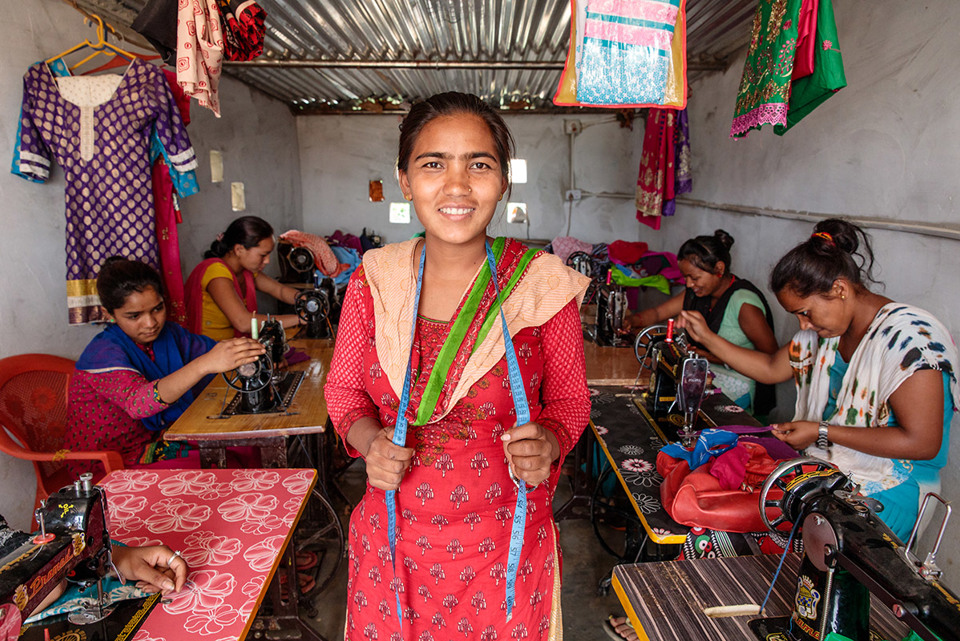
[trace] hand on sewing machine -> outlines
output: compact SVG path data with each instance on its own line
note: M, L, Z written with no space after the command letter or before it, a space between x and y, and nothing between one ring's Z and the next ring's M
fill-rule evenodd
M188 566L185 560L165 545L158 546L130 547L114 546L112 550L113 561L118 571L124 579L135 582L138 587L149 593L161 592L165 595L171 591L179 592L185 583L188 572Z
M265 352L264 346L258 341L245 337L240 337L219 342L207 353L197 358L196 361L201 361L206 373L214 374L228 371L245 364L254 362L261 355Z
M531 486L536 486L550 477L552 463L560 456L560 448L556 437L553 433L536 423L531 422L508 430L501 437L508 462L515 476Z
M706 345L710 339L716 336L710 329L703 315L697 311L683 310L678 316L675 328L678 330L682 329L686 331L687 335L696 342Z
M773 436L780 440L785 442L795 449L801 450L815 443L817 439L818 435L819 424L811 421L796 421L770 425Z
M185 560L166 546L126 547L115 545L112 549L112 560L118 571L125 580L135 582L137 587L149 593L161 592L165 594L171 591L179 592L186 580L188 572L188 566ZM35 614L50 606L63 594L68 583L64 580L46 596L31 614Z

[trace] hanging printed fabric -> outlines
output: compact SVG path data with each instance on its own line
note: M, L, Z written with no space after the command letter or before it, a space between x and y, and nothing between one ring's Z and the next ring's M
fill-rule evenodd
M847 85L841 52L839 48L836 24L831 0L819 0L819 5L813 51L814 63L811 73L799 79L794 75L790 97L786 125L777 124L774 128L775 134L782 135L834 94Z
M659 231L664 200L673 198L674 177L672 169L675 156L675 148L673 144L676 112L670 109L651 109L648 115L646 126L636 193L637 220Z
M253 0L217 0L220 11L222 28L224 33L224 54L227 59L233 61L247 61L252 60L260 56L263 50L266 12Z
M216 117L220 118L220 108L218 89L222 68L224 41L217 0L181 0L178 8L177 23L177 79L186 94L197 99L200 105L210 109Z
M62 166L66 185L66 250L69 323L74 324L103 320L96 289L96 277L100 266L109 256L120 255L137 259L158 268L159 262L153 195L151 189L149 152L151 137L155 135L170 158L171 168L182 175L196 168L196 159L179 112L161 70L137 58L122 76L54 77L50 67L42 62L30 67L25 76L20 128L14 151L20 159L17 174L40 183L47 180L54 159ZM72 130L79 135L64 135Z
M638 220L656 230L660 229L661 217L674 215L676 210L676 195L692 191L692 178L690 166L691 156L687 110L653 109L648 112L635 197Z
M786 125L792 74L796 51L801 0L760 0L754 19L751 41L738 94L730 136L734 138L745 138L752 129L760 129L764 124Z
M617 108L665 106L683 108L686 103L686 43L685 0L571 0L571 41L566 63L554 101L557 106L592 106Z

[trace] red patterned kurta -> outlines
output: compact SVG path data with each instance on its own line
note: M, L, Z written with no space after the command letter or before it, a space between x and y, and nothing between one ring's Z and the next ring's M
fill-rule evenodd
M404 618L402 638L423 641L457 638L486 640L547 639L559 558L551 505L558 474L559 460L550 479L528 494L528 509L512 620L506 621L505 582L510 533L517 492L509 475L500 435L516 423L505 358L484 375L440 422L424 426L411 425L429 374L449 329L449 324L419 318L414 343L408 444L417 451L397 494L397 542L396 579L390 559L385 492L369 487L352 515L349 534L349 571L346 638L360 641L401 639L392 584L398 585ZM582 338L577 303L574 299L544 325L521 330L512 336L530 405L531 419L557 435L564 456L570 451L588 421L590 404L586 386ZM349 427L362 416L375 417L385 426L394 426L399 399L384 376L377 356L373 304L363 268L359 268L350 281L343 308L332 367L326 386L327 405L334 425L344 440ZM449 379L458 379L463 363L454 362Z

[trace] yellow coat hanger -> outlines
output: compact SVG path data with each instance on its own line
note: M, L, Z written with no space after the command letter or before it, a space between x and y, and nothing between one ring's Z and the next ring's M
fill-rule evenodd
M112 26L106 25L100 16L91 13L91 20L97 21L97 42L90 42L90 40L86 40L47 60L48 64L54 61L84 48L90 48L94 50L94 53L72 66L71 70L76 69L98 55L102 53L110 55L115 55L119 54L132 61L136 56L106 41L106 27L116 33Z

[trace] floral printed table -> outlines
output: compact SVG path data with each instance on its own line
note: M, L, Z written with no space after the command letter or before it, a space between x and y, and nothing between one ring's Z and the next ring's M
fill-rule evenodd
M106 489L112 538L129 545L151 545L161 543L181 552L191 569L185 589L154 609L132 641L177 641L188 637L203 641L230 641L244 639L265 592L316 480L316 471L300 469L231 469L227 470L124 470L111 473L99 483Z

